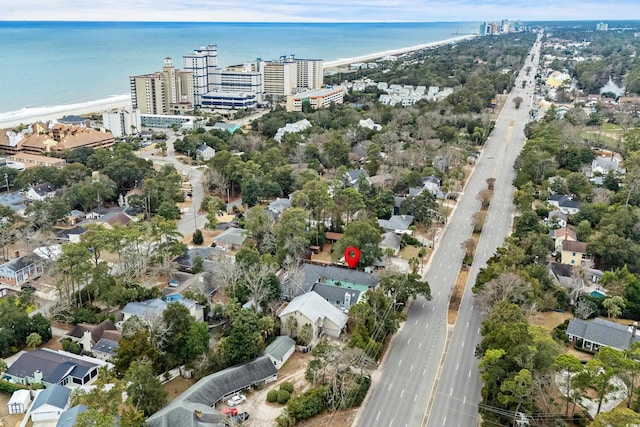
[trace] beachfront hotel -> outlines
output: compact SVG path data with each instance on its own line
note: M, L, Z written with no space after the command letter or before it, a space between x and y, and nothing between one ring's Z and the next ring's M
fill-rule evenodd
M130 108L123 108L105 112L102 115L104 128L112 132L115 137L120 138L137 133L142 129L141 124L141 116L139 110Z
M211 85L212 75L217 69L217 45L209 45L195 49L192 54L183 55L183 69L192 73L193 77L193 83L194 101L197 106L200 106L201 96L213 90Z
M194 109L194 93L193 72L176 69L173 65L172 59L168 57L164 59L164 65L162 71L149 74L130 76L130 83L132 103L133 108L139 110L141 114L181 114Z
M279 60L269 61L264 61L258 60L263 79L264 93L269 95L280 96L286 96L292 94L295 89L320 89L323 84L323 61L319 59L299 59L292 55L288 56L282 56Z
M327 108L334 104L343 104L344 92L343 87L336 87L334 88L329 88L310 90L305 91L294 94L287 97L287 111L303 111L304 104L308 102L312 109Z

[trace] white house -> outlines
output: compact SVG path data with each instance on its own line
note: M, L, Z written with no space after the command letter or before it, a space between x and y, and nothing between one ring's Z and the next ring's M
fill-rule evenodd
M39 392L34 401L31 410L31 419L34 424L48 422L57 422L62 414L69 406L70 401L71 389L57 384L54 384Z
M211 147L205 144L200 144L196 149L196 157L205 161L209 161L211 159L215 156L215 150Z
M35 186L31 186L25 194L26 198L31 201L41 201L47 198L53 197L55 194L55 189L52 184L46 183Z
M179 303L183 305L188 309L190 314L194 317L196 321L203 321L204 317L203 310L204 307L196 302L196 301L184 298L174 300L174 302L166 302L160 299L153 299L140 302L130 302L122 309L123 319L125 321L131 317L136 316L145 321L150 322L161 317L165 309L172 303Z
M593 160L591 166L591 175L599 174L600 175L605 175L611 171L619 175L624 175L626 172L626 170L620 167L620 163L619 159L615 157L611 158L601 156Z
M366 119L363 119L359 121L359 126L365 128L372 130L379 131L383 128L380 124L377 124L370 118Z
M315 338L323 334L325 334L335 338L339 337L342 331L345 327L349 316L327 301L321 296L315 292L311 291L294 298L282 311L279 316L283 325L283 331L290 332L286 330L289 318L294 318L297 324L296 328L297 334L305 324L310 324L312 328L312 337Z
M276 337L274 341L265 348L264 355L268 356L275 367L279 370L295 351L295 341L286 335L282 336Z

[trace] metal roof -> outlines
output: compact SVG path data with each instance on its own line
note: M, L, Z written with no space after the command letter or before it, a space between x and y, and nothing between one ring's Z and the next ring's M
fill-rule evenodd
M314 323L321 318L326 318L341 328L345 326L348 320L348 316L326 300L316 292L311 291L294 298L284 309L280 314L280 318L292 313L299 312L304 316Z
M54 384L41 391L37 396L31 408L32 411L44 405L50 405L59 408L64 409L67 404L71 394L71 389L57 384Z

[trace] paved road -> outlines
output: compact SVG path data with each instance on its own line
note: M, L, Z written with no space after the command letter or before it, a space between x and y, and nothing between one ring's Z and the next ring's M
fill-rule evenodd
M488 177L495 177L496 181L493 199L489 209L487 221L477 247L477 254L471 269L466 289L455 326L450 331L450 340L433 399L433 404L428 409L428 426L468 426L476 424L478 411L477 405L480 399L481 383L477 366L479 361L475 358L474 350L481 338L479 312L475 306L471 288L474 284L478 272L510 233L514 208L512 202L514 188L511 184L515 176L513 165L515 160L525 143L524 127L528 121L533 96L531 84L527 83L526 89L521 89L521 79L529 80L524 71L528 65L532 67L531 75L535 77L539 51L537 43L532 50L533 63L528 61L524 66L516 85L508 99L485 150L482 161L474 175L475 180L483 184ZM522 106L516 110L513 98L519 96L523 98ZM489 156L495 157L490 161Z
M495 177L498 196L494 196L489 215L499 211L507 211L509 222L487 224L487 234L492 234L492 227L500 225L509 229L511 210L511 199L501 188L511 188L512 163L503 163L517 155L519 148L513 146L507 151L510 142L516 134L523 141L522 130L530 107L528 98L516 113L512 100L513 96L522 95L516 88L510 96L480 159L461 197L437 248L430 261L425 277L431 285L433 299L429 302L420 297L410 306L404 327L396 336L380 369L374 374L372 390L355 424L362 426L419 426L426 423L426 414L432 412L427 409L433 389L438 391L434 396L449 396L449 398L434 400L433 411L438 411L429 422L434 425L474 425L477 414L475 403L462 407L453 401L453 397L465 400L463 393L471 386L470 402L477 402L479 395L479 383L473 351L478 338L477 327L473 328L475 340L450 334L447 329L447 315L449 295L454 284L463 259L462 242L470 237L472 230L471 217L481 206L475 195L487 186L485 178ZM443 358L447 338L452 336L451 347L455 346L455 353L469 355L472 362L469 368L456 366L451 370L449 361ZM471 297L466 293L458 322L465 330L468 321L471 328L471 319L466 319L472 312ZM433 385L443 370L439 368L443 360L446 369L450 369L451 375L442 375L439 385ZM449 406L462 421L451 422ZM484 243L478 248L478 253L489 253L488 244ZM446 389L452 378L456 381L455 390ZM477 316L473 324L478 325Z
M204 196L204 191L202 182L203 174L202 170L186 165L175 158L174 143L176 136L169 136L167 140L167 152L166 156L156 155L157 150L150 150L138 152L139 157L152 160L156 163L173 165L179 172L188 177L192 187L192 207L189 212L183 213L178 223L178 230L182 235L187 236L193 233L196 227L203 228L207 222L206 215L199 215L194 210L194 206L199 208ZM167 133L171 133L168 129Z

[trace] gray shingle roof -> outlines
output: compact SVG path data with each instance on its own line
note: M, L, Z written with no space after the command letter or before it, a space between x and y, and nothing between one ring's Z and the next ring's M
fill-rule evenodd
M64 409L68 401L71 394L71 389L57 384L54 384L41 391L37 396L30 410L34 410L46 404L59 408Z
M401 243L401 239L396 233L392 232L387 232L382 235L382 240L380 244L380 246L389 247L395 249L400 249Z
M282 360L286 353L290 351L292 347L295 347L295 341L289 337L285 335L286 336L279 336L270 344L264 349L264 354L269 356L277 360Z
M55 427L74 427L76 424L76 419L79 414L87 411L88 408L84 405L77 405L73 407L62 413Z
M247 230L243 229L235 228L229 228L213 239L215 242L219 242L234 245L242 245L245 240L247 236Z
M304 288L305 292L309 291L315 283L321 282L322 280L327 279L339 282L344 282L363 285L370 287L375 287L379 282L379 278L372 274L336 266L326 265L318 265L305 263L300 268L304 276Z
M152 415L147 421L148 427L194 427L213 426L227 418L212 407L225 396L263 381L277 374L277 370L271 361L266 355L245 364L220 371L203 378L172 401L164 408ZM201 412L200 419L195 414L196 410Z
M111 340L105 338L101 338L93 347L92 350L100 352L111 355L115 355L116 352L119 347L119 343L117 341Z
M313 285L311 290L319 295L326 300L332 304L336 305L336 302L344 303L345 299L345 294L349 293L351 296L350 298L351 304L357 303L360 297L361 291L338 286L328 285L321 283L317 283Z
M392 215L388 220L378 219L378 223L383 229L390 230L407 230L414 220L414 216L410 215Z
M99 366L99 365L88 361L45 349L37 349L21 355L5 372L10 375L21 378L32 377L35 370L41 370L43 377L43 381L48 383L55 384L62 380L67 374L76 378L82 378L91 370Z
M633 336L629 326L622 325L602 319L597 318L592 321L577 319L571 319L567 328L567 334L572 335L597 344L607 346L621 350L628 349L631 343L636 341L640 341L640 336Z
M18 258L11 260L4 264L2 266L16 272L32 264L37 263L41 263L40 258L32 254L22 256Z
M348 319L348 316L315 292L311 291L294 298L284 309L280 314L280 319L290 313L299 312L314 323L320 318L324 318L328 319L340 328L344 327Z

